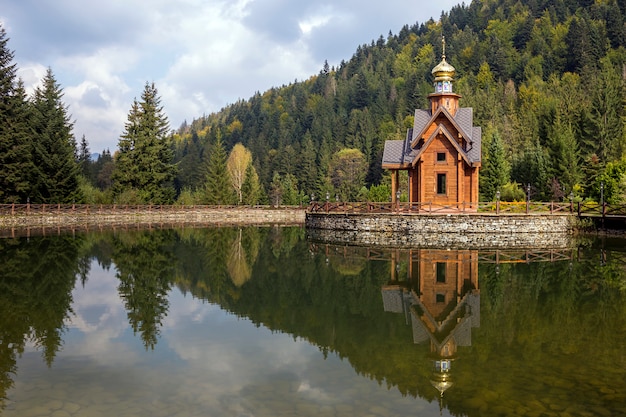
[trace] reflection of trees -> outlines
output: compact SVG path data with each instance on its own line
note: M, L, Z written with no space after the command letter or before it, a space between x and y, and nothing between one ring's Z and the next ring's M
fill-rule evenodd
M237 234L236 228L208 228L186 231L181 238L182 244L177 250L176 255L178 262L177 278L176 282L181 291L186 292L191 291L194 296L215 302L228 299L228 291L234 291L234 287L228 277L227 266L228 251Z
M566 368L568 354L573 356L573 363L583 363L600 353L595 365L604 367L618 380L617 372L623 368L622 349L626 326L626 313L620 288L624 283L624 268L610 262L602 266L594 256L595 264L562 262L499 265L482 264L479 271L481 286L481 328L472 330L472 346L463 349L463 359L456 364L454 393L447 397L446 404L453 413L468 413L463 401L468 398L482 398L482 393L489 390L498 398L512 398L511 392L524 392L536 397L539 393L529 388L528 381L546 374L556 382L572 377ZM220 303L222 307L259 325L309 340L324 352L334 352L348 360L357 372L397 388L404 394L436 401L438 394L430 384L429 347L411 343L413 336L402 315L384 314L379 288L390 278L390 262L366 262L355 267L347 260L349 274L338 274L335 265L344 263L332 256L327 264L325 254L310 253L305 241L296 239L298 229L270 229L262 237L259 254L250 279L240 288L226 280L219 289L211 277L187 288L196 296ZM555 370L545 371L547 362ZM575 395L564 401L576 401Z
M230 251L227 262L227 267L229 275L233 283L236 287L240 287L252 277L252 267L258 255L260 236L257 228L239 228L234 241L230 246Z
M535 263L503 266L481 265L481 291L485 296L481 308L482 322L473 349L469 351L457 368L457 390L454 397L449 397L450 410L469 412L462 403L463 399L480 397L486 391L494 392L493 399L511 397L510 392L515 392L514 403L527 404L542 396L549 398L554 408L586 409L589 404L599 401L602 395L595 396L598 387L591 389L598 374L602 375L602 389L616 390L616 396L626 394L623 389L623 351L626 332L626 308L624 302L625 292L615 283L626 282L626 272L622 263L609 261L602 266L598 260L596 250L588 253L582 253L578 262ZM552 387L568 387L562 396L549 397L545 390L548 385ZM604 405L609 411L617 402L608 400ZM496 406L498 401L484 406Z
M176 241L176 232L171 231L139 232L132 232L116 235L113 241L114 250L113 257L114 262L117 267L117 277L120 281L118 290L124 302L129 321L135 333L139 333L146 349L153 349L157 341L163 319L167 314L169 307L168 295L174 275L175 261L173 254L173 248Z
M72 293L77 274L81 272L77 267L80 247L83 241L80 237L63 236L59 237L49 237L0 240L0 263L2 267L0 278L0 362L0 406L5 396L5 392L13 386L12 376L16 371L16 355L23 353L27 341L32 341L42 352L43 357L48 366L52 365L54 358L62 343L62 334L64 330L64 321L71 312Z

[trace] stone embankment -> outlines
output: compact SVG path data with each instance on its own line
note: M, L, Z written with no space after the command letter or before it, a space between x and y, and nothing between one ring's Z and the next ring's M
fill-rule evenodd
M568 214L553 215L502 214L498 215L474 213L468 214L431 214L409 215L387 214L345 214L307 213L305 224L309 237L314 240L344 244L374 246L411 247L490 248L533 247L567 247L570 243L575 224L576 217Z
M28 211L22 210L0 215L0 228L73 227L97 226L101 227L121 225L148 225L153 224L192 225L267 225L271 224L302 225L305 219L305 209L298 207L283 207L279 208L261 207L224 207L208 206L196 207L156 206L150 207L146 206L129 208L119 207L113 208L109 207L101 208L95 206L87 210L83 208L56 210L52 208Z

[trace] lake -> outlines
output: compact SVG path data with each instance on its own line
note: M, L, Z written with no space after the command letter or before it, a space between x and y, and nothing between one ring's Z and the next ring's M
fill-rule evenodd
M504 250L390 249L340 246L311 241L302 227L252 227L88 232L0 239L0 417L191 416L517 416L626 416L626 240L615 238L582 238L568 249Z

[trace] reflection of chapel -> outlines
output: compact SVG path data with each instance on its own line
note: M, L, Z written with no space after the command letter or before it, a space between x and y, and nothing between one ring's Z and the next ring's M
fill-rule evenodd
M478 285L478 250L440 250L418 249L411 252L407 270L407 282L401 283L401 278L395 275L394 259L392 262L392 282L382 288L382 297L385 311L405 314L412 327L414 344L429 342L433 367L431 383L442 395L453 383L450 372L452 363L457 357L457 347L462 346L471 346L471 329L480 326L480 293Z
M459 95L453 92L453 79L456 69L446 61L444 39L442 61L432 70L435 92L428 95L431 104L428 110L415 109L413 128L409 129L405 140L387 140L385 144L382 162L382 168L391 170L392 188L392 202L396 201L396 193L399 188L399 170L408 171L408 202L425 203L461 207L462 203L478 203L478 171L481 165L481 128L473 126L473 108L459 108Z

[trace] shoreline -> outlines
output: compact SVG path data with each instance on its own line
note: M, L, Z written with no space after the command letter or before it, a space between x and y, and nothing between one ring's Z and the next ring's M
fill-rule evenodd
M107 207L103 206L90 210L78 210L74 209L25 212L21 211L10 214L0 215L0 237L12 237L49 234L62 232L116 230L120 229L129 230L184 227L189 228L236 226L269 226L273 225L290 226L304 226L305 218L305 208L295 207L282 207L276 208L264 206L254 207L220 207L216 206L180 207L173 206Z

